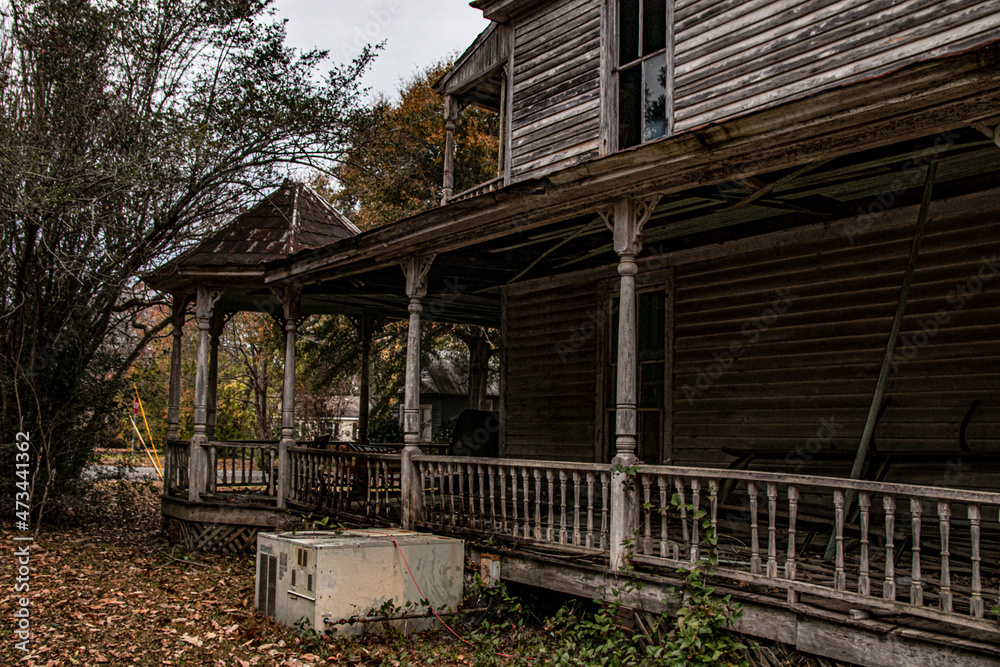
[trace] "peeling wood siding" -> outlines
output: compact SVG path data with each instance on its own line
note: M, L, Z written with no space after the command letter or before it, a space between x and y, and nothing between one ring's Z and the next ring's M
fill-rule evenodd
M679 465L727 465L734 459L720 448L794 448L824 434L825 424L837 425L829 441L839 452L856 452L878 375L912 239L913 225L873 230L854 240L802 241L772 250L678 266L676 272L674 387L674 461ZM1000 220L994 212L928 222L897 352L899 363L890 375L885 394L893 399L875 431L875 446L883 452L954 452L956 463L961 459L959 436L962 421L974 400L982 401L968 425L967 440L972 453L1000 453L1000 273ZM938 463L930 470L927 465L894 465L890 481L943 485L946 466ZM996 476L967 467L954 471L947 485L998 487ZM850 462L806 464L802 473L847 474ZM768 323L778 290L789 290L787 310ZM746 346L737 362L721 362L734 344ZM924 333L940 310L949 319L931 334ZM963 299L958 295L963 286L971 293Z
M595 279L569 285L542 287L533 290L507 294L506 327L503 333L502 347L505 357L503 400L505 456L516 458L594 461L595 451L597 381L596 374L599 333L593 314L603 308Z
M600 64L601 4L592 0L559 0L517 19L514 24L514 83L511 156L513 181L524 180L597 156L600 138Z
M679 132L885 73L914 62L954 53L1000 38L1000 4L992 0L676 0L676 127Z

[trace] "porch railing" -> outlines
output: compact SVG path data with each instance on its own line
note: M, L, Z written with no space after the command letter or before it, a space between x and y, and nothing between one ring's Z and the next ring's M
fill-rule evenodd
M247 441L237 442L228 442L210 442L208 446L209 454L209 469L214 470L214 474L209 476L209 493L217 495L233 494L265 496L269 498L277 497L278 445L274 442Z
M186 496L188 491L188 479L190 444L187 440L167 440L165 450L164 473L164 494L172 496Z
M401 499L400 490L400 454L355 452L297 447L289 447L288 451L291 480L289 501L305 509L325 511L340 515L388 520L398 518Z
M498 177L458 193L448 199L448 203L451 203L479 196L502 188L504 183L505 177L502 175Z
M609 493L610 475L608 466L559 462L538 462L506 459L466 458L418 455L413 458L418 479L422 482L423 500L418 520L420 526L432 530L455 531L497 538L553 545L598 553L607 552L609 545L610 515Z
M997 553L984 551L985 544L998 544L1000 494L930 487L784 474L691 468L644 466L637 472L635 488L640 514L634 561L641 564L689 569L704 558L702 521L709 521L718 539L716 575L740 582L785 590L790 604L804 596L832 600L874 613L902 614L982 629L995 629L995 623L985 619L996 596L999 576Z
M624 535L633 565L660 570L690 569L707 559L705 521L715 534L717 563L711 574L770 595L779 590L789 604L808 602L871 615L904 616L994 632L991 612L1000 591L1000 493L762 472L642 465L623 474L626 504L611 507L613 471L608 465L544 461L460 457L416 454L405 471L401 454L290 447L279 467L289 475L287 506L352 518L398 523L403 515L402 480L408 480L409 498L415 504L407 527L575 552L608 564L616 558L610 535ZM268 443L213 443L215 476L207 497L241 494L248 499L272 500L277 493L278 447ZM188 484L186 443L168 442L168 492L177 493ZM624 506L636 507L636 514L627 516Z

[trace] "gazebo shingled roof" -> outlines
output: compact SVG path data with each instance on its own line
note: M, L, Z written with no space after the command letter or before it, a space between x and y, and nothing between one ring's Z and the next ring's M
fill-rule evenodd
M174 292L191 291L198 283L216 281L227 283L235 280L243 287L263 287L263 270L267 263L288 257L300 251L319 248L333 242L359 234L361 230L307 185L287 180L279 188L264 197L255 205L196 246L149 274L145 279L154 288ZM260 280L252 280L257 271L260 275Z

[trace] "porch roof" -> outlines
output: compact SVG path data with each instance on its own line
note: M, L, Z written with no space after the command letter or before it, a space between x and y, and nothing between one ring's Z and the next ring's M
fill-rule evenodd
M501 106L502 84L502 67L509 57L509 28L505 25L492 22L476 39L451 67L433 86L435 92L443 96L454 95L463 104L476 105L489 109L499 111Z
M463 201L436 208L319 249L306 251L270 264L265 282L305 281L308 295L327 300L329 309L359 308L405 318L407 305L400 262L413 253L436 253L425 312L432 319L494 325L500 324L500 287L579 270L613 266L616 260L610 237L598 213L620 197L661 197L643 237L647 250L655 244L659 256L806 224L853 217L890 194L895 208L918 202L921 164L932 157L939 159L936 200L1000 187L1000 153L993 130L1000 120L1000 48L992 44L967 53L909 66L896 72L617 153Z

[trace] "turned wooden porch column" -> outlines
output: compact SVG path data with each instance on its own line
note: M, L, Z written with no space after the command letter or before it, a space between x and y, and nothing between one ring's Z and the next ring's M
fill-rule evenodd
M370 414L370 353L375 320L372 316L363 315L355 320L360 340L361 359L359 401L358 430L358 441L364 444L368 443L369 418Z
M167 440L176 440L179 436L182 346L183 327L188 299L187 295L173 295L171 319L172 323L172 345L168 400Z
M209 333L214 307L222 292L199 286L197 293L196 314L199 333L196 363L194 402L194 431L190 446L189 483L189 501L199 503L201 493L207 491L209 474L206 447L208 440L206 433L209 342Z
M221 337L226 321L225 314L217 309L212 316L209 331L209 359L206 404L206 434L209 440L214 440L216 436L218 391L219 350Z
M284 509L290 490L291 469L288 448L295 445L294 433L295 421L295 370L296 358L295 347L298 327L300 323L300 301L302 288L299 284L285 287L282 299L285 337L285 346L280 439L278 449L277 508Z
M409 298L409 314L404 403L404 446L401 464L402 527L410 530L420 515L423 496L422 484L411 458L420 453L420 406L419 402L420 386L420 350L422 301L427 292L427 277L434 255L417 255L407 259L402 265L406 280L406 291Z
M208 372L206 402L206 436L209 442L216 441L219 351L221 334L226 321L225 314L219 310L214 310L210 321L209 336L209 349ZM215 445L209 445L206 449L206 459L208 473L205 480L205 490L209 493L215 493L216 489L217 451Z
M614 247L620 258L618 269L620 281L619 329L617 359L616 426L616 453L611 464L618 467L611 476L610 567L616 570L626 565L629 557L625 545L627 541L635 542L638 523L638 498L633 478L621 469L636 466L637 424L637 330L635 276L637 272L636 256L642 250L641 231L656 204L656 199L645 201L623 200L602 215L614 235Z
M444 175L441 205L446 205L454 193L454 169L455 147L455 135L458 112L458 104L452 96L448 95L445 99L445 130Z

